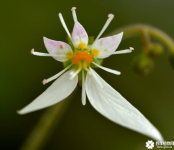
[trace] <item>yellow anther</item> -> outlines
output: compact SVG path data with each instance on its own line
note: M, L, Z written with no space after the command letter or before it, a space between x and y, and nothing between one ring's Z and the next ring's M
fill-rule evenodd
M107 49L103 50L106 52L107 52Z
M86 44L84 43L80 43L79 45L78 43L78 48L81 49L85 49L86 48Z
M73 53L72 52L68 52L66 55L66 56L69 60L73 55Z
M93 56L98 56L99 52L97 49L93 49L92 52Z

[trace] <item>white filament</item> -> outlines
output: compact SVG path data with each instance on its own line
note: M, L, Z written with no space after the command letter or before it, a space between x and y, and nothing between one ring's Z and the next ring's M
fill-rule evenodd
M69 77L70 80L74 79L75 76L82 70L82 66L80 62L79 64L79 68L74 72L71 72L70 75L70 79Z
M43 84L45 84L57 78L61 75L68 69L74 64L72 64L70 65L55 75L47 79L45 79L43 80Z
M77 18L76 12L75 9L77 8L74 7L71 9L72 11L73 18L75 23L78 23Z
M99 65L93 62L92 63L94 64L98 67L106 71L114 74L119 75L121 74L121 72L107 68Z
M91 76L91 72L88 68L84 68L84 70L86 70Z
M67 27L65 22L61 13L59 13L59 17L62 24L70 39L72 40L70 33Z
M124 49L126 50L121 50L113 52L112 54L120 54L131 53L133 51L129 49Z
M66 55L62 55L54 54L42 53L38 52L34 52L31 54L38 56L49 56L56 57L54 56L59 57L65 57L66 59Z
M106 29L114 17L114 15L110 14L107 16L109 17L104 26L95 40L94 43L97 41Z
M81 71L80 67L78 70L71 75L69 79L72 80L73 80L76 75Z

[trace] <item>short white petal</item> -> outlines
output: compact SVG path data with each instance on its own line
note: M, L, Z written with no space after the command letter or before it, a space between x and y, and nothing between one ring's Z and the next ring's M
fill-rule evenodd
M64 62L68 60L69 58L68 59L67 54L68 52L72 53L73 52L71 48L67 43L59 41L55 41L47 38L46 37L42 38L44 39L44 43L47 50L52 56L53 54L53 58L59 61Z
M116 35L103 38L100 39L93 43L93 45L91 47L92 51L93 50L95 49L99 51L99 54L95 57L100 58L106 58L108 57L116 50L120 43L123 35L123 32L120 33Z
M87 95L92 106L100 113L104 116L112 121L130 129L134 130L157 140L162 141L163 139L160 133L139 111L124 98L114 89L108 84L95 72L96 75L100 81L103 85L103 89L95 83L94 79L91 75L87 74L86 81L86 89Z
M85 44L87 47L88 41L88 37L87 33L82 25L78 22L79 23L75 23L72 34L72 41L75 47L78 48L78 46L81 42Z
M57 103L64 99L72 93L76 86L78 81L78 76L76 76L73 80L69 80L69 75L71 71L72 70L69 70L61 76L45 91L38 97L32 102L21 110L17 112L20 114L25 114L31 112L48 107Z

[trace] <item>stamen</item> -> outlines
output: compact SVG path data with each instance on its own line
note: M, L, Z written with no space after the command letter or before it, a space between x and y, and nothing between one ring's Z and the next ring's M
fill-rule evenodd
M98 78L93 71L91 67L89 67L89 69L97 84L98 82L99 86L101 86L102 89L103 87L103 86L101 82L100 82Z
M106 71L114 74L119 75L121 74L121 72L107 68L99 65L93 62L92 63L94 64L98 67Z
M51 54L45 53L35 52L33 48L31 51L31 54L38 56L50 56L54 57L52 56L61 57L65 57L66 59L66 56L65 55Z
M84 70L82 70L82 104L85 105L86 103L86 87L85 89L86 85L84 74Z
M133 47L129 47L130 50L134 50L134 48Z
M44 86L47 82L47 81L45 78L42 82Z
M70 65L55 75L47 79L44 79L43 82L44 85L49 82L57 78L61 75L68 69L74 64L72 64Z
M126 50L121 50L113 52L112 54L120 54L131 53L133 51L129 49L124 49Z
M70 77L69 79L71 80L74 79L75 76L82 70L82 66L81 62L77 64L79 65L79 67Z
M34 50L33 48L31 51L31 54L33 54Z
M108 17L109 17L101 31L95 40L93 44L97 41L106 29L114 17L114 15L113 14L109 14Z
M79 27L77 17L75 9L76 11L76 7L72 7L71 11L72 11L73 18L78 31L80 42L81 43L82 43L81 38Z
M66 25L62 15L63 14L59 13L59 17L62 24L70 39L72 40L70 33Z
M72 7L71 11L76 10L76 7Z
M76 7L72 7L71 11L72 11L73 18L75 23L78 23L76 14L75 9L76 11Z
M119 54L130 53L133 52L131 51L135 49L133 47L129 47L129 49L121 50L111 53L114 54Z
M114 15L113 14L109 14L108 17L114 17Z

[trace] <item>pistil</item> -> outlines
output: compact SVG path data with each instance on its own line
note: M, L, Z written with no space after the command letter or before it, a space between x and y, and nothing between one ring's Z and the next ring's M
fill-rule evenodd
M72 63L74 64L78 64L80 62L78 61L85 60L89 63L93 62L93 60L92 55L88 54L85 50L84 52L78 51L74 56L73 54L73 59Z

